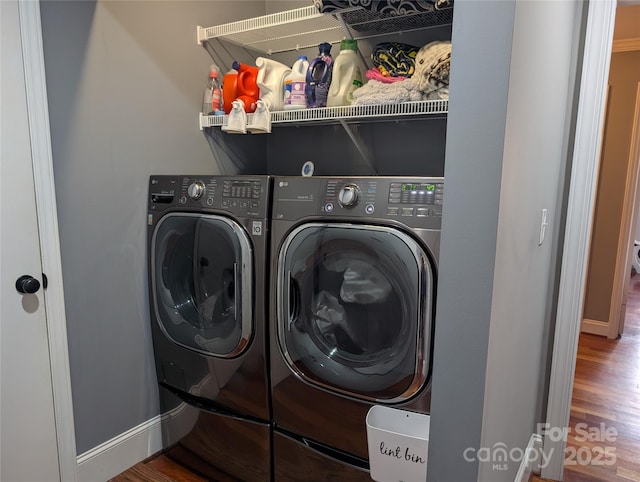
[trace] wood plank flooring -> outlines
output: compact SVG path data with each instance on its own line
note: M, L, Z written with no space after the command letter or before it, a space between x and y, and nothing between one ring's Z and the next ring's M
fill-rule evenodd
M576 464L565 464L564 482L640 482L640 273L632 278L628 298L624 334L619 340L610 340L595 335L581 334L579 344L571 410L570 431L568 439L568 458ZM142 462L114 478L111 482L206 482L204 478L190 472L162 454ZM605 429L592 435L595 440L584 440L585 434L594 429Z
M564 482L579 482L640 481L640 273L631 278L626 311L624 333L620 339L612 340L593 335L584 334L580 335L570 417L570 432L568 437L564 476Z
M152 457L135 465L123 473L110 480L110 482L206 482L206 479L192 473L163 454Z

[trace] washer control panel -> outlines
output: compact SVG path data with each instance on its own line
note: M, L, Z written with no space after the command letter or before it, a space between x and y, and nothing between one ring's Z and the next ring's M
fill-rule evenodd
M151 176L149 187L149 211L163 211L170 208L201 209L205 211L209 209L227 211L237 216L266 218L268 214L270 185L270 179L266 176Z
M378 181L373 179L368 180L364 178L357 180L351 180L332 178L327 178L324 193L324 212L329 213L343 209L350 212L358 212L360 209L355 210L356 206L365 205L365 209L371 210L371 206L375 204L375 198L377 190Z
M444 191L444 182L433 181L403 182L390 182L389 191L387 213L390 215L413 216L441 216Z
M364 215L381 214L380 209L384 208L383 212L390 216L441 216L444 191L444 178L411 179L371 178L364 178L357 180L327 179L325 194L324 213L334 213L341 208L361 214L361 210L352 209L360 204L364 204ZM386 194L384 198L380 198L382 193Z
M370 176L372 177L289 177L275 178L273 219L297 219L308 216L355 218L390 219L412 226L434 229L440 228L444 190L444 177L431 177L427 178Z

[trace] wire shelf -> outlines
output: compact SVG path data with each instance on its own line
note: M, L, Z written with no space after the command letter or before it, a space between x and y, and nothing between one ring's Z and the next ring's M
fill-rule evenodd
M216 38L269 54L315 47L321 42L338 43L344 38L346 25L355 39L368 38L391 32L404 32L451 24L453 8L400 15L388 15L358 7L347 8L328 13L321 13L314 4L309 6L211 27L197 27L197 38L200 43ZM440 115L448 113L448 100L434 100L385 105L361 105L278 111L271 113L271 124L277 124L337 122L343 120L373 121L393 117ZM225 126L229 116L208 116L200 114L200 128ZM251 125L251 113L246 122Z
M197 27L198 43L212 39L219 39L269 54L301 49L316 46L323 41L339 42L344 36L342 25L334 16L320 13L314 5L290 10L211 27Z
M271 124L280 124L314 122L346 120L350 119L367 120L394 117L439 115L448 114L448 100L440 100L418 101L384 105L363 105L314 108L294 110L276 111L271 113ZM208 116L200 114L200 128L211 127L220 127L227 124L228 116ZM251 124L251 114L247 115L247 123Z
M394 32L398 33L419 30L451 24L453 9L434 10L433 12L419 12L403 15L391 16L369 11L359 7L346 8L330 13L320 13L314 5L252 18L211 27L197 27L197 39L199 44L214 38L223 40L267 54L272 54L316 47L322 42L339 43L345 36L345 25L349 26L353 38L357 40L374 37Z

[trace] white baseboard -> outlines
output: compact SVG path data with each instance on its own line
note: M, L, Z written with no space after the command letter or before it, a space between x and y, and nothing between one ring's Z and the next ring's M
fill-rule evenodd
M640 38L628 38L626 39L619 39L613 41L613 46L612 50L614 53L621 52L626 52L631 51L640 50Z
M542 437L538 434L532 434L525 450L525 455L522 460L515 478L513 482L528 482L532 474L538 471L539 467L541 450L542 450ZM527 456L526 454L532 454L531 456Z
M587 319L583 319L581 325L581 332L603 336L607 337L609 330L609 324L603 321Z
M132 466L163 449L162 442L161 421L162 417L159 415L82 454L77 457L77 481L82 482L104 482L123 472Z

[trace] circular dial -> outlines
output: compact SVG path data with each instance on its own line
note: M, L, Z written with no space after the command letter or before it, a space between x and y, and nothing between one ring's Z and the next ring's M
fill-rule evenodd
M359 189L357 185L353 184L346 184L340 191L338 195L338 199L342 207L353 207L358 203L359 199Z
M203 182L201 181L196 181L191 184L188 188L188 194L191 199L196 200L200 199L203 195L205 191L205 186Z

